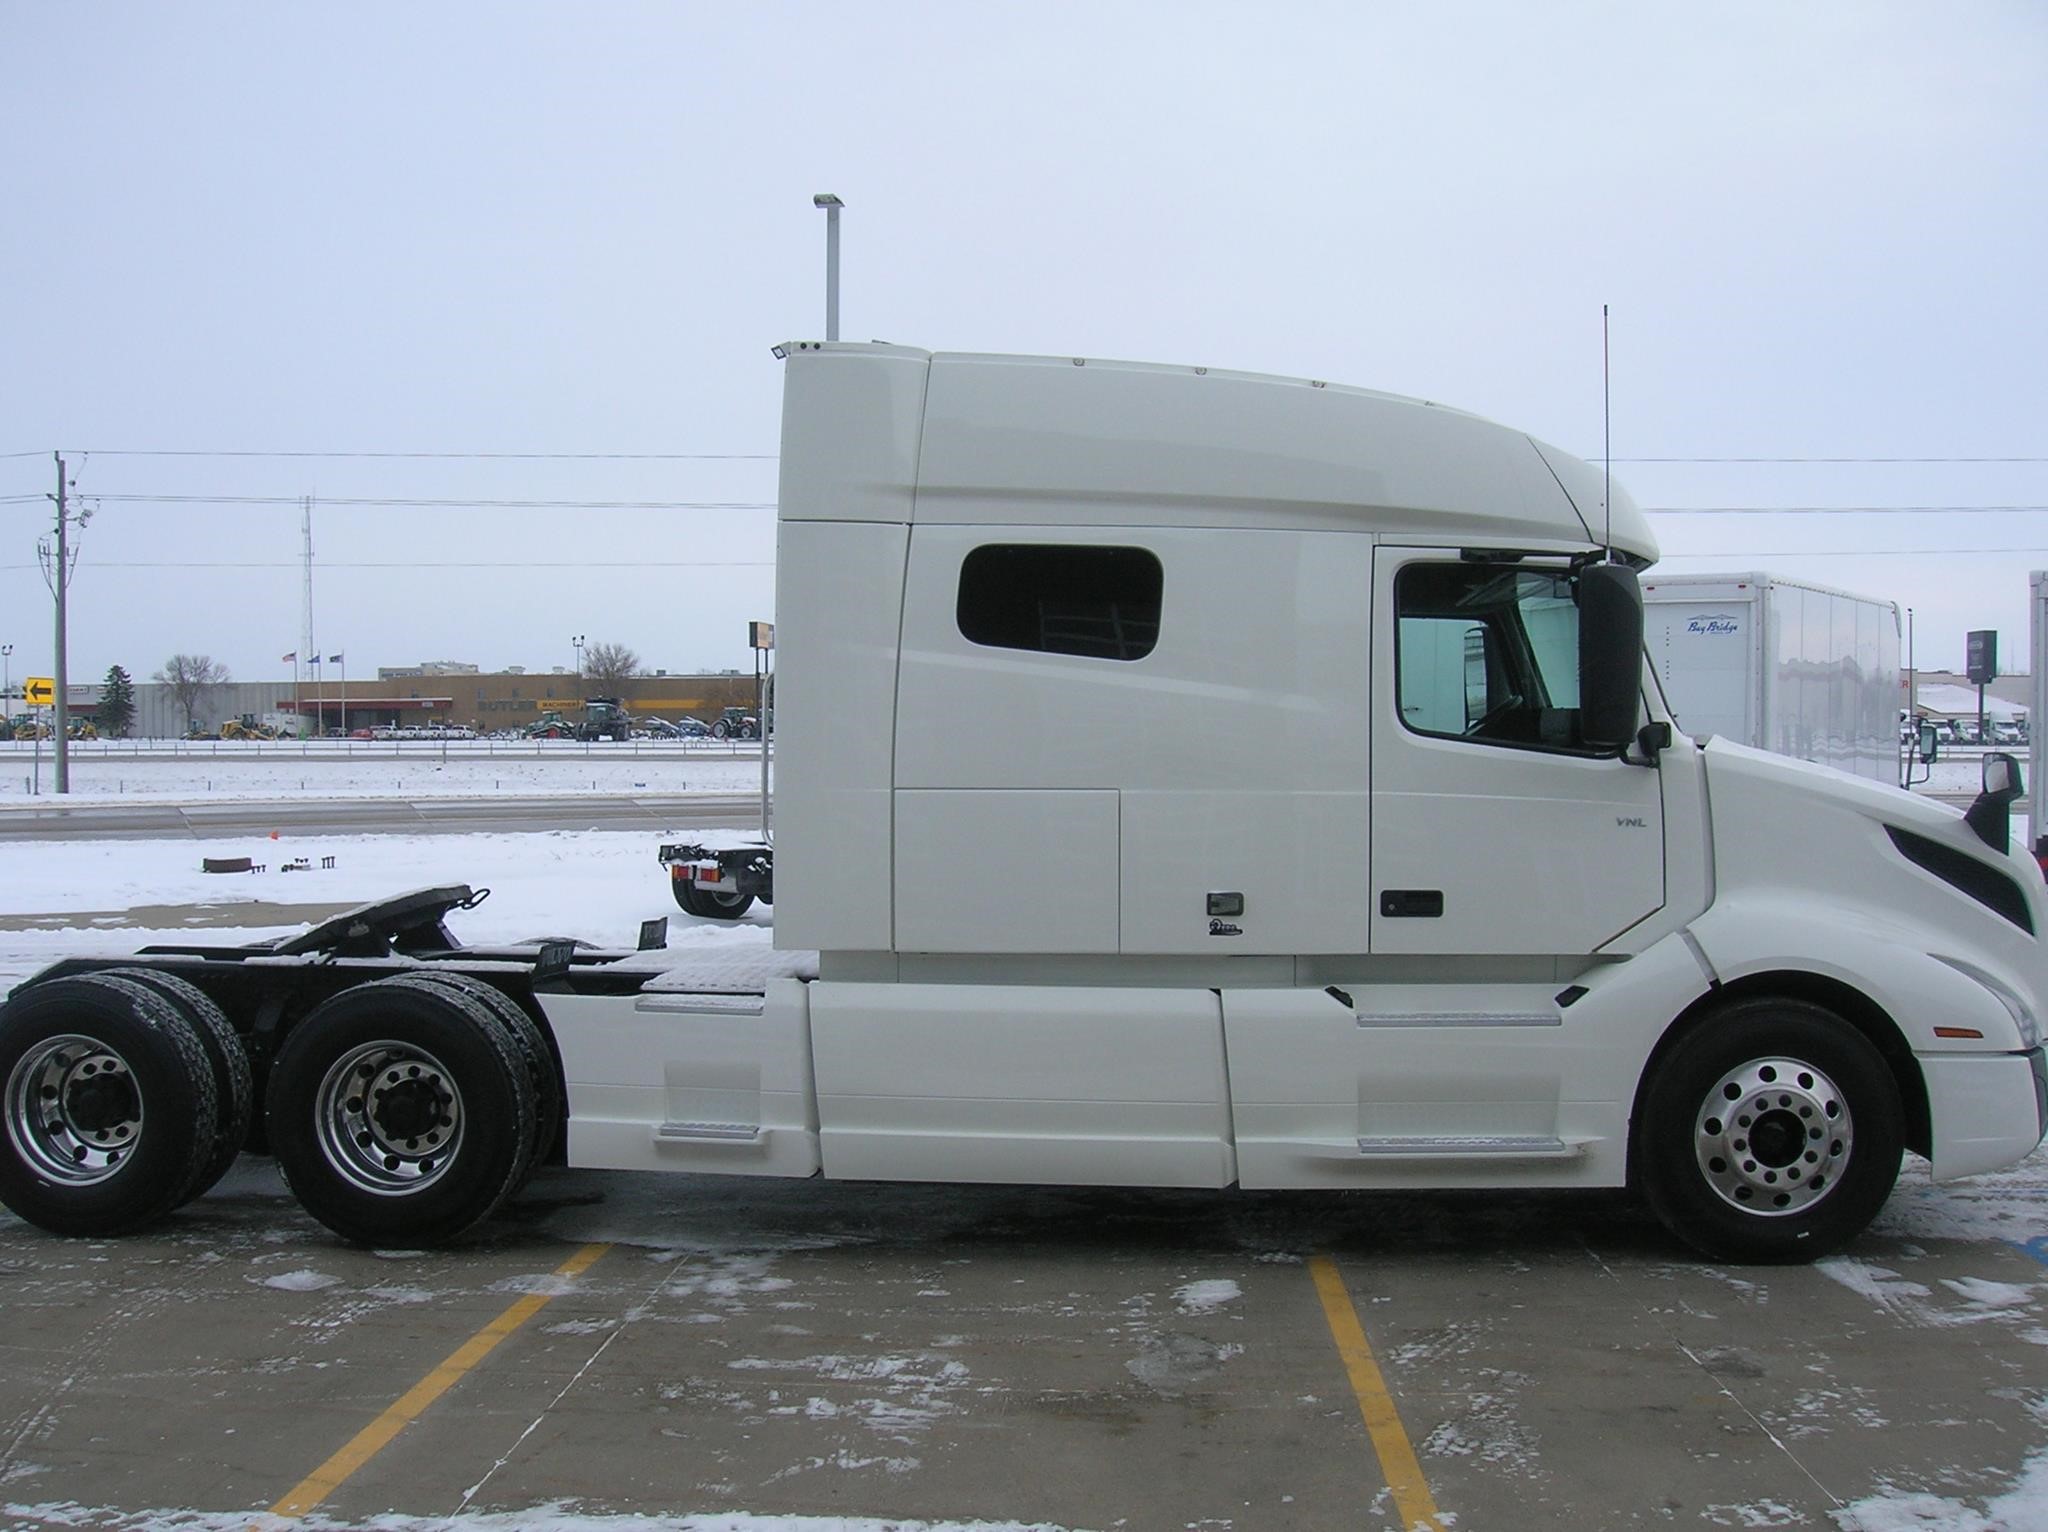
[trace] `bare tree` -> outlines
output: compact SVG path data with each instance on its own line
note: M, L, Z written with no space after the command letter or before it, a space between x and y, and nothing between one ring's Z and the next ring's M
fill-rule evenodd
M584 691L586 696L620 696L626 682L641 674L643 667L639 656L626 645L604 642L587 644L582 651Z
M152 678L155 683L168 687L186 718L186 733L194 728L196 712L212 692L230 680L229 668L205 655L174 654Z

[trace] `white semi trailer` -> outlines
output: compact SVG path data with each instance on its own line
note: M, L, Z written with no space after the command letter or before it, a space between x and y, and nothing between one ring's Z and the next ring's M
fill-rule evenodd
M1693 736L1724 738L1896 785L1901 775L1898 711L1902 703L1900 656L1901 620L1898 604L1758 572L1727 574L1656 575L1642 580L1647 648L1678 726Z
M1642 515L1594 469L1518 432L1441 406L1319 382L1084 359L935 354L891 345L789 345L780 484L777 949L763 958L661 972L568 945L459 948L442 918L475 897L464 887L417 892L259 947L168 947L52 967L0 1010L0 1200L51 1230L114 1233L166 1214L253 1140L271 1150L306 1208L350 1240L412 1243L451 1238L485 1220L536 1164L866 1179L1268 1188L1636 1187L1678 1236L1723 1259L1804 1259L1852 1239L1883 1204L1909 1147L1944 1180L2012 1164L2043 1136L2046 888L2005 827L2016 775L1999 761L1970 815L1743 745L1678 736L1645 651L1637 573L1657 552Z
M2048 571L2034 571L2031 576L2030 620L2032 692L2027 734L2032 784L2029 819L2035 857L2048 870L2048 796L2044 796L2042 772L2048 758L2048 680Z

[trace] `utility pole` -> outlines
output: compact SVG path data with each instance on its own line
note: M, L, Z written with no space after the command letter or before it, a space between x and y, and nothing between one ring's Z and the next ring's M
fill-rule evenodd
M49 574L55 602L54 667L55 694L54 731L55 774L54 791L61 795L69 792L67 616L67 592L71 569L68 541L69 514L67 497L68 489L65 463L60 453L54 455L57 469L55 555Z

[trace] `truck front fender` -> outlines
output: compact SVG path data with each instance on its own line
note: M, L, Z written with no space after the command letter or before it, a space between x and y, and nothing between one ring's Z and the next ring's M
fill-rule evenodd
M1953 953L1931 952L1924 934L1859 916L1847 921L1781 897L1739 897L1716 906L1691 931L1721 987L1740 986L1749 992L1820 977L1868 1002L1860 1020L1892 1028L1893 1036L1873 1038L1899 1068L1911 1068L1918 1079L1902 1080L1911 1117L1923 1101L1927 1119L1922 1143L1936 1180L1948 1180L2010 1165L2030 1152L2043 1136L2038 1022L2010 984L1981 964Z
M1777 973L1821 976L1860 994L1888 1018L1906 1047L1916 1055L2020 1053L2040 1040L2021 1031L2035 1024L2015 997L2017 987L2001 983L1998 974L1962 955L1931 951L1925 933L1871 919L1866 909L1842 919L1808 900L1762 894L1738 894L1718 902L1689 928L1721 986Z

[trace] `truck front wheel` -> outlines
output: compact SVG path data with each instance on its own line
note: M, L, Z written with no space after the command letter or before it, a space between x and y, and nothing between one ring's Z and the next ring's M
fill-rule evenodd
M536 1106L526 1067L511 1034L474 998L451 989L386 980L350 988L322 1003L287 1036L272 1068L266 1105L269 1141L287 1181L307 1212L345 1239L362 1244L441 1244L456 1240L490 1217L519 1183L530 1163L536 1129Z
M1896 1082L1875 1046L1844 1019L1818 1005L1786 999L1760 998L1738 1002L1706 1018L1661 1057L1641 1092L1633 1133L1633 1162L1650 1206L1671 1231L1714 1259L1749 1262L1806 1262L1832 1252L1863 1230L1883 1205L1896 1181L1903 1145L1903 1113Z
M0 1201L24 1219L54 1233L78 1236L121 1235L154 1221L185 1201L206 1168L216 1142L218 1109L212 1065L192 1026L161 994L111 974L88 974L32 985L0 1008Z

